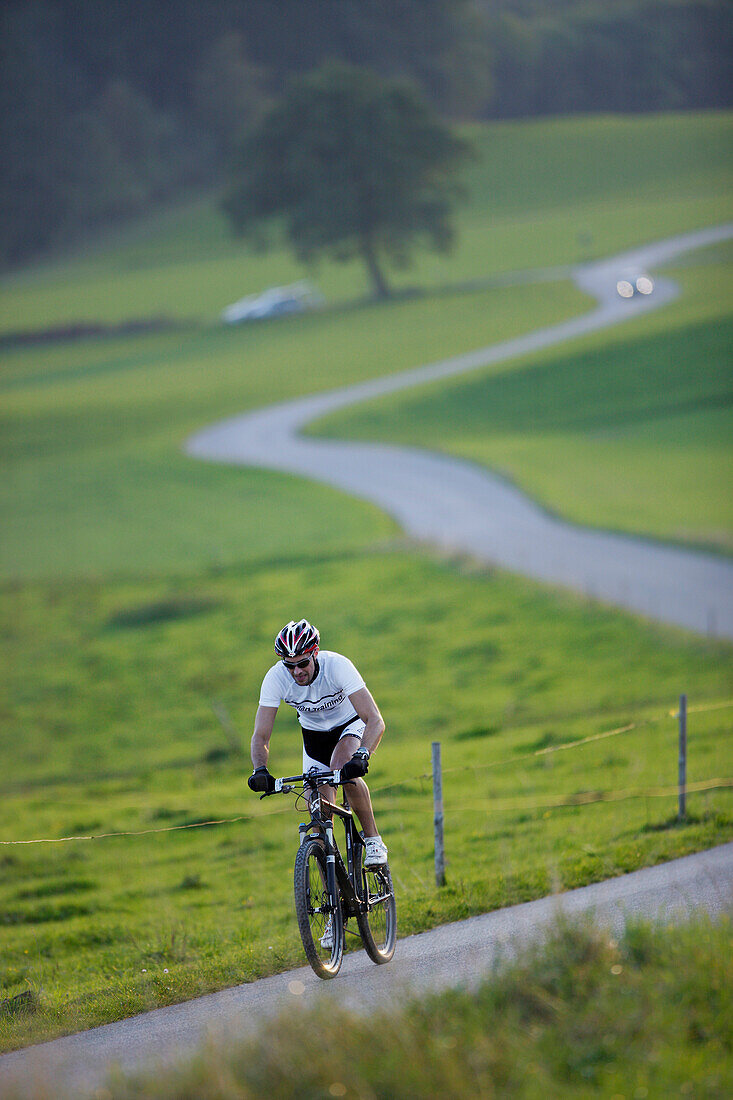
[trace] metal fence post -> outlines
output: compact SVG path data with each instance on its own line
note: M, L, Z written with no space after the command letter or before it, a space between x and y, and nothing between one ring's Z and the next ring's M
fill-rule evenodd
M442 777L441 760L441 747L440 742L432 742L432 766L434 801L435 866L436 883L438 887L445 885L445 865L443 823Z
M679 796L678 809L678 820L683 821L686 815L686 775L687 753L687 694L681 694L679 705L679 742L678 775Z

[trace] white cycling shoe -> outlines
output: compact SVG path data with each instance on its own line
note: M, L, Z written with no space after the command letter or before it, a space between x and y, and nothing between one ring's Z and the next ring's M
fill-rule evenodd
M388 861L388 849L379 836L365 838L365 851L363 864L366 869L381 867L386 865Z
M331 950L334 945L333 925L332 918L329 916L325 927L323 936L320 939L320 945L325 950Z

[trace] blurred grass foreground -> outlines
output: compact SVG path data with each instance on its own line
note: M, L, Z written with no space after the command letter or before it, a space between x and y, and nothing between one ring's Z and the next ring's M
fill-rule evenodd
M527 950L519 961L505 962L475 990L426 996L389 1013L367 1018L338 1013L324 1025L323 1012L294 1005L251 1041L205 1049L177 1073L115 1083L109 1091L110 1100L132 1100L143 1095L151 1100L244 1100L272 1096L288 1100L323 1097L383 1100L397 1096L426 1100L436 1097L473 1098L597 1097L601 1100L640 1100L676 1096L722 1100L733 1091L733 957L730 919L715 923L695 921L677 928L633 923L619 940L587 924L558 923L545 943Z

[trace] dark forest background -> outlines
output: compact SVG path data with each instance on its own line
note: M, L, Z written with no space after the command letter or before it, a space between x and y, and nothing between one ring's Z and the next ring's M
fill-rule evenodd
M730 0L581 0L153 0L4 0L0 9L0 264L14 265L99 226L115 222L194 189L212 186L223 180L233 151L267 104L280 94L288 77L335 58L414 80L437 113L457 121L590 112L639 112L730 107L730 67L733 21Z

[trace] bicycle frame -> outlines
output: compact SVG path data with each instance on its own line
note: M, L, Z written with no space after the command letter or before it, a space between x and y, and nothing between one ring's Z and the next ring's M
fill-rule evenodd
M326 772L312 771L305 774L275 779L273 794L295 792L308 798L310 820L299 825L300 843L295 859L294 874L295 907L299 930L308 961L319 978L333 978L339 972L344 952L344 935L348 918L354 917L358 926L358 932L369 958L377 964L388 963L394 955L396 936L396 915L394 891L388 866L365 867L362 854L366 846L344 792L344 805L340 806L325 797L321 788L344 786L339 769ZM341 817L345 832L345 861L334 836L334 817Z
M329 896L329 904L332 909L338 904L338 884L344 904L344 919L368 910L368 903L362 895L362 884L357 880L356 863L356 852L358 847L364 847L364 843L357 829L352 810L347 806L340 806L323 798L319 787L341 785L340 770L330 772L286 777L276 780L275 793L286 793L294 788L288 785L302 781L305 791L310 791L310 821L299 825L300 843L316 833L321 837L326 855L327 888ZM328 814L335 814L343 820L345 832L346 850L345 864L334 837L333 818ZM323 814L324 805L329 812Z

